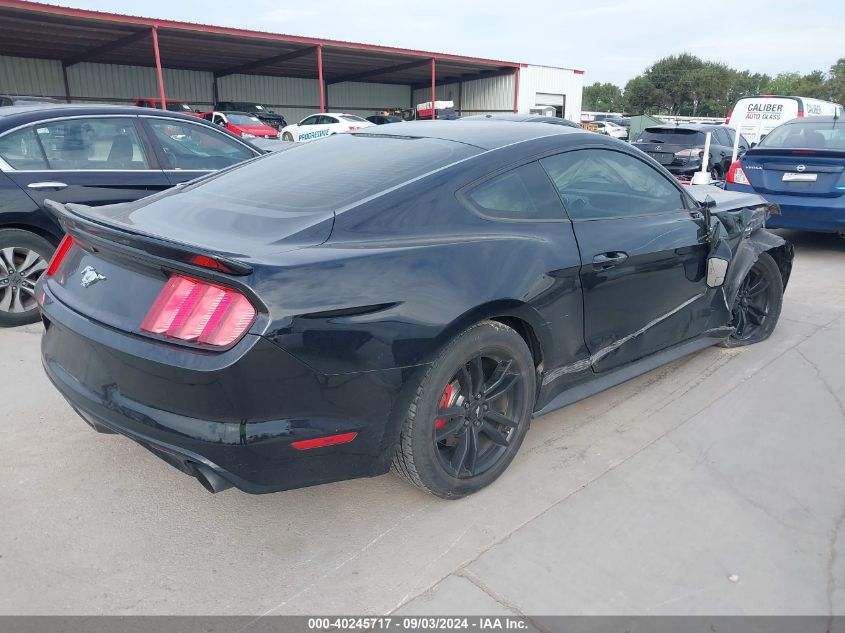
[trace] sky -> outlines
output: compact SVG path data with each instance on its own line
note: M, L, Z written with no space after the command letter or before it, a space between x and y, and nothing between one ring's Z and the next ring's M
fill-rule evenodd
M585 83L611 82L621 86L661 57L686 51L708 60L723 62L734 68L773 75L785 71L827 70L836 60L845 56L845 11L840 11L836 0L709 0L705 3L656 0L619 1L598 0L569 3L560 0L527 2L506 1L334 0L250 0L244 3L201 0L65 0L50 4L142 16L383 45L585 70Z

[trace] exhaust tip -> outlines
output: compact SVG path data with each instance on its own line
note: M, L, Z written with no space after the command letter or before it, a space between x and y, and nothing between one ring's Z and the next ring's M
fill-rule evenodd
M191 465L194 472L194 476L205 489L212 493L220 492L232 487L232 484L212 469L204 465L193 463Z

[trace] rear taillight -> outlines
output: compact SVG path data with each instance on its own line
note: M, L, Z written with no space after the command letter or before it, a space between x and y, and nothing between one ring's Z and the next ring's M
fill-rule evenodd
M233 289L181 275L173 275L159 294L139 327L142 331L188 342L219 347L228 346L242 337L255 320L256 310L246 297Z
M45 273L46 277L52 277L58 270L68 252L74 244L74 240L71 236L66 234L61 241L55 252Z
M726 177L726 182L729 183L743 185L749 185L751 184L741 166L739 161L736 161L731 164Z
M686 149L675 152L675 156L679 158L684 158L688 159L693 158L703 158L704 153L702 149Z
M728 125L730 124L730 120L732 116L732 111L733 110L729 111L725 120L725 124Z

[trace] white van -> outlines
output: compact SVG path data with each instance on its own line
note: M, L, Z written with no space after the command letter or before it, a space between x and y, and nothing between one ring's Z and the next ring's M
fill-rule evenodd
M794 96L778 96L762 95L740 98L729 113L725 123L737 130L752 144L756 144L767 134L782 123L798 117L822 116L837 114L841 117L845 112L842 105L817 99Z

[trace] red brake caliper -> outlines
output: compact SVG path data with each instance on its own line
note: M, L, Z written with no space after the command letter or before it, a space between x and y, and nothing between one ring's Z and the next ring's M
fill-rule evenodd
M439 402L438 407L440 409L448 408L452 402L453 388L451 383L446 385L446 387ZM440 429L447 424L449 418L440 418L436 420L435 425L436 429Z

